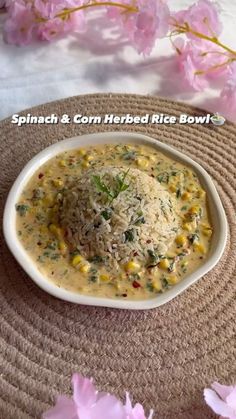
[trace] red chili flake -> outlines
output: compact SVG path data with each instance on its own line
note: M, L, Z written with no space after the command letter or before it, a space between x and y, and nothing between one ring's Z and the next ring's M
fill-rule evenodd
M134 288L138 288L142 286L138 283L138 282L134 280L132 284Z
M38 178L40 179L45 175L43 173L39 173Z
M40 246L43 244L40 242L38 242L37 245Z
M151 176L152 177L154 178L155 177L152 173Z
M122 294L123 297L127 297L127 294Z
M133 255L136 256L138 256L138 252L136 250Z
M145 242L148 244L152 243L151 242L151 240L149 239Z

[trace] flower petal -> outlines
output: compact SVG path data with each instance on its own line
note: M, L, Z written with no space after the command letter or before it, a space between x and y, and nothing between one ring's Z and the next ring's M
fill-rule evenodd
M231 392L230 393L226 398L226 401L229 406L234 410L235 414L236 417L236 386L234 387L233 387Z
M93 419L126 419L125 409L124 408L122 404L115 396L107 395L98 400L98 401L91 409L91 414L90 418Z
M234 412L232 408L225 403L227 402L222 401L219 397L213 390L209 389L205 389L204 391L204 395L206 403L209 405L216 414L219 414L226 418L233 418L234 414Z
M221 397L221 399L225 401L227 396L232 392L233 388L233 386L231 386L221 385L221 384L217 382L213 382L211 386L214 391Z
M72 375L73 394L73 398L78 408L81 407L88 407L94 404L97 398L97 392L93 384L91 379L85 378L81 375L76 373Z
M42 415L42 419L78 419L76 408L76 406L73 400L63 395L57 397L56 404L53 408L50 409Z

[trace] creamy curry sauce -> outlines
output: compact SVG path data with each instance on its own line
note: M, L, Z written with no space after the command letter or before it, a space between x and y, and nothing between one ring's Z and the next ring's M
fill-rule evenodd
M65 152L54 157L37 170L25 188L16 207L17 215L17 231L19 239L41 273L57 286L78 293L102 297L128 299L143 299L152 298L165 291L179 282L187 275L197 269L206 259L210 246L212 231L208 213L206 195L195 173L189 168L180 163L173 160L150 146L117 144L97 146ZM165 255L150 254L150 262L148 266L138 269L135 263L131 260L128 268L123 268L123 274L118 277L113 277L100 262L99 258L81 263L81 258L78 251L69 249L63 231L57 223L57 213L58 209L57 196L62 190L66 180L81 177L88 168L114 165L138 168L156 178L177 200L178 212L181 219L181 227L174 241Z

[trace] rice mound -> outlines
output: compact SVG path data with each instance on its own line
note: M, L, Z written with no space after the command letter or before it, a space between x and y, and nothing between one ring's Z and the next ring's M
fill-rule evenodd
M111 188L115 187L116 177L124 174L128 168L107 166L88 170L78 179L68 182L62 196L59 212L60 225L66 230L67 240L72 248L77 248L83 256L88 259L97 256L109 258L111 264L118 266L118 263L125 262L134 256L143 261L148 258L148 249L163 255L175 238L179 225L179 218L176 212L176 201L155 178L137 169L130 169L125 178L125 183L129 185L127 189L121 192L111 203L105 193L100 191L94 181L94 176L100 176L103 182ZM104 217L104 210L110 218Z

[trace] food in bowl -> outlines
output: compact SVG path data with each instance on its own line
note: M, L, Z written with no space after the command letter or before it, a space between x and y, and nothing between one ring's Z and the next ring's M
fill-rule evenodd
M17 216L17 230L19 239L37 266L38 270L57 286L80 294L117 299L141 300L153 298L172 287L204 263L211 245L212 228L207 207L207 197L195 172L189 167L169 157L150 145L149 144L106 144L69 150L59 154L49 160L36 171L24 189L16 206Z

